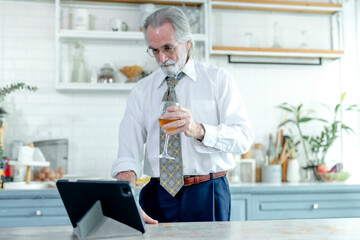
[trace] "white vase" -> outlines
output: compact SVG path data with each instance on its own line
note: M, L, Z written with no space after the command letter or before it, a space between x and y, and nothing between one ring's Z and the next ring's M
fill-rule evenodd
M287 171L287 181L290 182L299 182L300 180L300 168L299 161L296 159L291 159L288 164Z

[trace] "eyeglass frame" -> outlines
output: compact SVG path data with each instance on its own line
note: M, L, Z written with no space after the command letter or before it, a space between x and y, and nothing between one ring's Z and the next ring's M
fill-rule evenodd
M161 52L165 55L169 57L170 56L175 53L175 47L181 42L177 41L176 43L172 45L173 44L166 44L160 47ZM159 50L158 48L154 48L150 46L149 46L146 51L149 55L150 57L157 58L159 56L160 52L160 50L156 56L153 52L155 50ZM171 51L171 53L167 53L166 50L165 49L166 47L170 47L167 51ZM153 51L152 52L152 53L149 52Z

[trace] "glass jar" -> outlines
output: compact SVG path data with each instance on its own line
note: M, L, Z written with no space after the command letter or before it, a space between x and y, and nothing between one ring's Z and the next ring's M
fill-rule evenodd
M261 143L258 143L254 144L254 150L252 155L253 157L256 161L255 165L256 167L256 182L261 182L261 169L265 162L265 156L262 149L262 145Z
M105 83L105 84L109 83L113 83L117 82L116 73L114 69L112 68L110 64L105 64L100 70L100 72L98 78L98 83Z

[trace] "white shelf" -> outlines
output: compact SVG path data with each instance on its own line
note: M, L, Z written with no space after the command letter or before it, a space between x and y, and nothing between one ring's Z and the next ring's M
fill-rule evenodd
M61 40L68 40L89 39L110 40L144 40L144 35L140 32L123 32L101 31L89 31L67 30L62 30L59 32L59 36Z
M69 2L72 4L76 3L77 4L82 3L80 2L94 3L98 3L103 5L105 3L109 3L113 4L120 3L139 4L150 3L154 4L169 5L180 5L183 3L186 5L200 5L204 4L207 0L180 0L182 1L174 0L125 0L79 0L75 1L71 0L66 0L63 2Z
M9 160L9 165L18 166L28 166L41 167L45 167L50 166L50 162L44 161L46 162L40 162L32 161L26 162L22 162L11 160L10 162Z
M62 40L75 40L82 39L97 40L95 39L102 40L132 40L145 41L144 36L142 32L135 32L125 31L121 32L103 31L88 31L68 30L60 30L59 34L59 38ZM207 37L203 34L193 34L194 40L197 41L205 41Z
M71 44L81 40L85 47L89 46L87 53L91 53L87 57L91 57L91 63L88 64L93 69L102 66L105 62L114 61L114 55L117 55L117 61L122 62L129 61L127 65L138 64L140 65L143 60L142 54L146 51L141 50L141 55L139 50L144 48L145 41L143 32L136 31L137 27L132 27L133 31L122 31L118 32L106 30L103 25L104 21L107 17L111 19L115 12L118 16L121 12L127 13L127 11L138 11L139 4L150 3L161 5L176 5L181 7L183 3L188 7L199 7L200 13L200 19L203 24L200 24L200 33L193 34L194 39L203 50L203 54L197 56L207 61L209 56L208 35L208 26L204 23L208 22L209 0L184 0L180 1L172 0L87 0L55 0L55 55L56 59L55 72L55 88L59 91L130 91L135 83L100 84L96 83L74 83L68 82L70 68L64 64L71 54L73 50ZM69 9L82 8L90 9L95 16L101 12L109 11L109 16L105 15L101 15L102 19L98 18L101 24L93 26L101 30L94 30L82 31L63 28L61 26L69 26L70 13ZM99 60L94 53L98 49L105 49L110 52L113 48L115 54L109 57L99 54ZM127 51L127 45L136 52L129 57L128 53L121 55L121 51ZM138 21L137 16L135 14L134 17L130 17L131 21ZM133 58L139 54L138 61Z
M60 83L55 87L59 90L64 91L71 91L76 90L83 91L81 90L92 91L130 91L135 84L136 83L115 83L111 84L91 83Z

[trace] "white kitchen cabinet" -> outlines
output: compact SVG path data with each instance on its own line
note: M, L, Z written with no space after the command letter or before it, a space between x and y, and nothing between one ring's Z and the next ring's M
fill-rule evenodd
M342 7L341 1L322 2L302 1L272 1L258 0L254 1L248 0L217 0L211 2L209 18L210 20L209 26L211 34L209 43L211 55L227 55L229 59L234 56L245 61L249 59L279 58L286 59L293 58L303 61L303 59L319 59L320 63L323 58L328 59L339 59L343 54L343 30Z
M85 90L108 91L129 90L134 86L133 82L129 83L125 82L126 78L122 73L118 73L119 78L119 83L107 84L98 83L90 80L95 70L98 75L103 64L110 63L117 71L124 66L138 65L149 71L156 69L155 59L151 58L146 52L147 47L144 38L143 34L140 30L140 12L139 8L140 4L149 3L154 4L156 8L173 5L186 9L193 14L197 13L199 20L194 24L196 29L193 30L196 47L195 52L195 59L199 59L204 61L208 60L209 52L207 35L208 29L206 24L208 16L208 0L192 0L172 1L154 0L150 1L120 0L113 0L105 1L97 0L81 1L55 0L56 22L56 31L55 35L56 49L55 85L57 90L70 91L74 90L79 91ZM72 82L71 75L73 65L74 47L77 42L81 42L84 48L84 57L86 69L87 82ZM75 9L87 9L90 15L89 26L89 30L73 30L70 25L71 21L71 12ZM110 30L110 20L114 18L120 19L127 23L128 27L128 31L119 31L115 32Z

